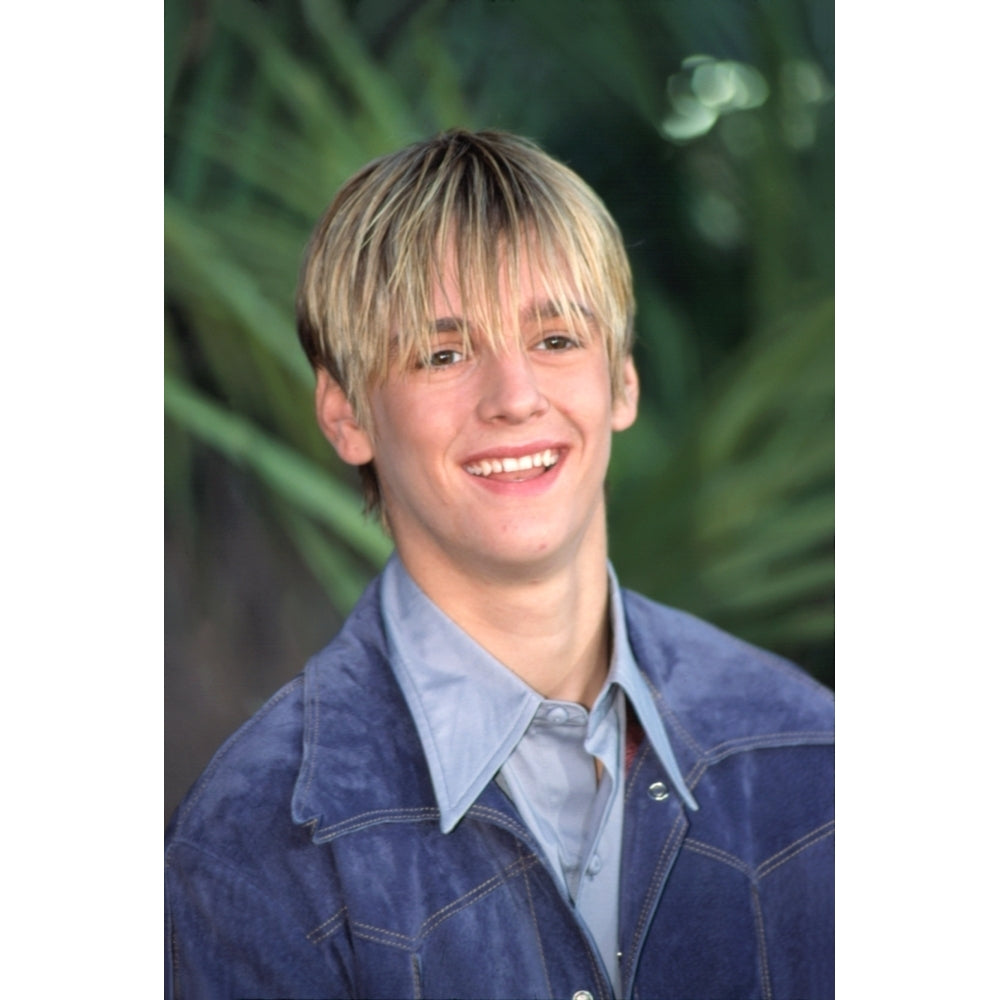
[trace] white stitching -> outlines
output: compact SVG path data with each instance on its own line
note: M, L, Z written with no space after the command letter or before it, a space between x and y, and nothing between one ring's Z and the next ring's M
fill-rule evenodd
M437 926L497 889L511 879L518 876L529 868L539 863L537 856L532 855L524 857L520 857L500 873L492 877L427 918L421 926L419 936L421 940L425 939Z
M770 858L761 863L757 870L757 877L762 879L805 850L817 843L833 835L834 831L834 820L830 820L825 824L817 828L778 852Z
M632 958L637 952L640 933L652 909L652 898L657 895L662 875L666 868L668 861L673 855L675 842L680 840L686 827L685 816L682 810L678 816L666 840L655 870L650 882L650 887L648 891L636 925L629 951L629 965L632 966Z
M763 1000L773 1000L773 995L770 977L766 943L763 922L763 915L760 905L759 895L756 885L751 884L751 899L753 906L755 927L757 935L760 961L761 983L763 995Z
M336 914L328 919L306 934L307 939L312 943L316 944L335 933L343 922L347 911L347 907L345 904ZM332 924L336 926L327 926Z
M373 810L357 814L351 818L315 831L312 838L318 842L329 841L341 835L351 833L382 822L401 822L413 820L429 821L439 819L440 811L432 807L412 807L414 808Z
M782 732L741 738L720 743L707 752L705 757L696 762L685 776L685 781L691 788L709 768L738 753L746 752L758 749L773 749L808 746L825 746L833 744L834 736L830 731L797 731L795 732Z
M548 971L544 948L542 944L540 932L535 911L528 872L529 868L525 867L522 874L525 884L525 891L535 935L536 942L541 960L543 972L546 982L547 995L552 996L554 995ZM521 844L518 845L519 856L523 856Z
M689 838L685 842L684 848L718 861L736 869L749 878L753 878L754 873L752 868L740 858L704 842L693 840Z

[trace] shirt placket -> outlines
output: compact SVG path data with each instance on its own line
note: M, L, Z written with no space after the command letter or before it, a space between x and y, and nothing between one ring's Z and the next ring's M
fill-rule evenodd
M594 808L591 840L582 867L582 872L575 902L578 912L597 942L616 996L621 996L620 973L618 951L618 908L623 802L621 791L623 774L625 711L624 698L619 689L605 706L602 719L592 716L590 730L584 745L586 751L602 763L602 772L597 801Z

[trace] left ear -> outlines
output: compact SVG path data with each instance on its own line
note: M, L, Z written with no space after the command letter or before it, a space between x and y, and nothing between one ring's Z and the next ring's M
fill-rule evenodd
M330 442L342 460L350 464L360 466L372 461L375 453L370 435L359 424L344 391L323 367L317 369L315 400L317 421L321 430Z
M623 386L622 390L612 404L612 413L611 426L614 431L623 431L633 424L637 416L639 393L639 378L631 355L625 359L623 373Z

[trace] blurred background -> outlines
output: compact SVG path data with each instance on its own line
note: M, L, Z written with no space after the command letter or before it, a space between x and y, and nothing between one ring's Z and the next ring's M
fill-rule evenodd
M292 304L299 263L312 226L342 182L371 158L450 126L503 128L529 136L591 183L621 226L635 273L641 409L638 425L616 438L608 491L612 557L622 583L792 658L832 688L834 678L833 257L834 41L832 0L283 0L279 2L166 0L165 393L165 809L168 816L224 738L329 639L390 550L380 528L362 517L355 470L340 465L313 422L311 374L295 339Z

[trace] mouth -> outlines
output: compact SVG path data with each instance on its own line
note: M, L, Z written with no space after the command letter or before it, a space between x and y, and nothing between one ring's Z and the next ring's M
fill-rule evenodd
M463 465L464 470L474 476L493 479L504 482L520 482L535 478L545 474L559 462L561 455L560 450L547 448L540 451L517 457L488 457Z

